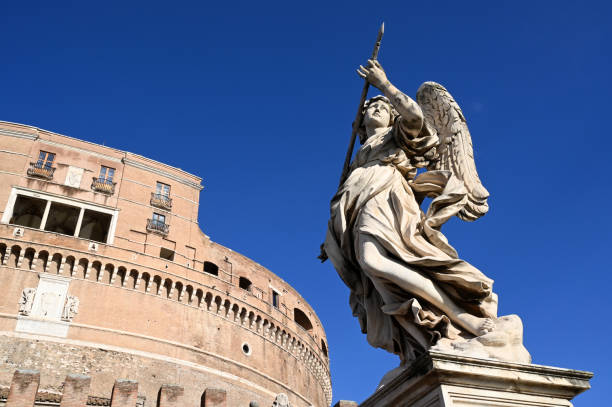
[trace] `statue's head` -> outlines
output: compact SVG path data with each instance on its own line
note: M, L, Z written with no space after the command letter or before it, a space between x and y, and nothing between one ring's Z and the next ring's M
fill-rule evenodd
M359 132L361 144L363 144L367 138L365 129L368 127L370 128L391 127L399 114L393 107L390 102L389 99L381 95L373 97L365 102L363 107L362 114L363 120Z

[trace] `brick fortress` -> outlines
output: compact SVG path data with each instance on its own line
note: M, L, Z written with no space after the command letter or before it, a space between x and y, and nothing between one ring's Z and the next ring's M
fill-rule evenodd
M68 405L68 398L87 400L87 405L110 405L111 394L127 393L140 406L166 405L201 406L208 393L209 405L270 407L279 394L285 394L292 406L329 406L332 400L327 344L324 329L314 311L292 287L270 271L251 260L210 240L200 229L197 222L201 178L141 156L24 125L0 122L0 278L3 294L0 301L0 406L23 393L25 398L35 394L37 405Z

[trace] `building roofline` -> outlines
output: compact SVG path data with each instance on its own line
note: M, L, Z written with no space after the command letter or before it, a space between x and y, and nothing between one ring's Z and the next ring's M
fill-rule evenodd
M47 130L34 126L26 124L0 120L0 125L3 124L25 127L37 133L37 134L31 134L23 132L0 129L0 135L4 135L9 136L36 140L40 138L38 133L42 132L76 141L112 151L123 155L122 160L124 164L129 165L128 163L134 163L134 159L151 162L165 167L173 171L175 171L192 178L196 181L194 182L187 182L188 185L200 190L204 188L201 184L202 178L198 176L181 169L153 159L134 153L99 144L82 139L69 136L59 133ZM171 178L176 178L176 180L181 180L177 177L168 177ZM149 169L150 167L143 163L143 165Z

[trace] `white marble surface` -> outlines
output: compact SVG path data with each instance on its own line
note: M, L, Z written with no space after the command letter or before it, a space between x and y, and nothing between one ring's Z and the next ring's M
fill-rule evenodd
M378 60L369 60L366 67L360 66L357 73L384 93L365 102L360 137L362 144L330 205L330 218L321 260L330 259L338 273L350 290L350 305L370 345L398 354L402 365L407 366L420 354L434 346L446 352L525 363L532 359L522 343L523 327L518 315L497 316L498 299L493 289L493 281L476 267L461 259L442 232L441 227L454 216L467 221L476 220L488 211L488 192L481 182L476 169L471 136L461 109L452 96L443 86L433 82L426 82L419 88L415 101L391 84ZM433 198L428 208L420 207L426 197Z
M84 174L84 169L79 167L69 166L65 180L64 185L69 186L75 188L79 188Z
M517 407L522 406L541 407L572 406L571 400L577 395L590 388L589 381L593 373L539 365L512 363L491 359L473 358L436 352L431 352L419 358L410 368L395 373L394 378L390 380L359 406L362 407L400 406L405 407L466 407L470 406L489 407Z
M18 316L15 331L25 333L66 338L67 336L70 323L61 321L55 321L32 318L30 317Z

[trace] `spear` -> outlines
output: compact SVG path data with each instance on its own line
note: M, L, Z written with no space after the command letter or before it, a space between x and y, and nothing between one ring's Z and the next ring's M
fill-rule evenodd
M361 97L355 121L353 122L351 139L350 140L349 145L344 164L342 174L340 178L340 186L344 182L347 176L356 138L362 119L362 112L365 101L366 100L369 88L369 83L366 78L362 91ZM383 22L378 32L371 59L376 61L379 51L383 34L384 34L384 22Z

